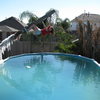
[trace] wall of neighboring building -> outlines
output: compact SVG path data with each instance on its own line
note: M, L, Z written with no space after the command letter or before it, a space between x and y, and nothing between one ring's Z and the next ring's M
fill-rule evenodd
M1 32L0 35L0 41L2 41L10 35L12 34L8 32ZM14 33L13 32L13 34L14 34Z
M78 27L78 22L72 22L70 27L70 31L73 31L71 32L76 31L77 31ZM90 20L90 24L92 25L92 29L94 32L95 29L100 27L100 23L98 22L91 22ZM86 26L87 22L86 21L83 22Z
M7 39L7 33L5 32L0 32L0 39L1 43L6 37Z
M72 22L70 27L70 31L77 31L78 25L78 23L76 22Z
M7 34L8 33L4 32L2 34L2 39L3 41L6 37L7 39Z
M87 22L88 21L89 21L93 28L94 31L97 26L97 28L100 27L100 15L96 14L84 13L80 15L71 21L72 22L71 25L70 30L73 31L77 31L77 27L78 21L82 21L85 25Z

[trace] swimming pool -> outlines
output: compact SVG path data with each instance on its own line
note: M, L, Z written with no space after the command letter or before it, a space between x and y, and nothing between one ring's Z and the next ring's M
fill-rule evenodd
M100 70L99 65L98 65L92 60L91 59L75 55L68 54L52 53L37 53L33 54L26 54L13 57L10 58L5 61L4 63L0 65L0 100L99 100L100 98Z

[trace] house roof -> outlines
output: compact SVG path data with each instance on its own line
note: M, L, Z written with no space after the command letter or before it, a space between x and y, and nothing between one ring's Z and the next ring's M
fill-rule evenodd
M6 25L13 28L18 30L22 30L23 28L27 26L27 25L22 22L16 18L15 17L11 17L9 18L4 20L0 22L0 26L5 25Z
M74 22L78 20L87 21L88 20L92 22L100 22L100 15L96 14L82 13L84 14L79 15L79 16L72 20L72 22Z
M1 32L18 32L19 30L13 28L5 25L1 26L0 27Z

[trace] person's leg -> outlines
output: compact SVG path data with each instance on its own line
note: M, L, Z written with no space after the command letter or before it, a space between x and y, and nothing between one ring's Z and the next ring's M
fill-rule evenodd
M29 29L29 30L33 29L35 31L39 29L36 25L33 24Z

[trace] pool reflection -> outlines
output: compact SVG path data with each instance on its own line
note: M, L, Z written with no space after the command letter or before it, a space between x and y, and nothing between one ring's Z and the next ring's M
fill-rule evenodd
M88 85L89 83L92 84L90 83L94 83L97 85L95 86L100 85L100 70L99 66L97 66L94 62L90 61L86 61L86 59L76 58L75 56L75 58L68 56L58 56L59 59L63 61L68 61L74 64L75 66L75 68L73 76L74 81L72 81L76 84L80 84L81 81L81 84Z

